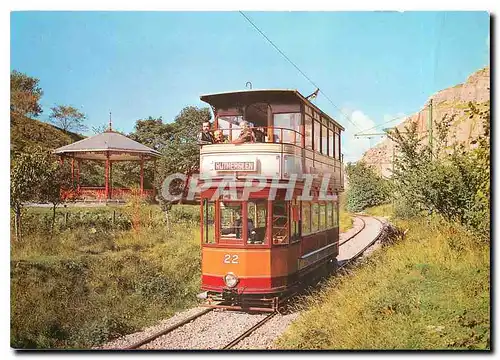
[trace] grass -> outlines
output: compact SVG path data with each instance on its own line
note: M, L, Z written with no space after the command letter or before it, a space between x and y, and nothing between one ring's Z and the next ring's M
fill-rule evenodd
M339 231L341 232L345 232L351 228L353 227L353 218L352 214L349 213L342 209L340 209L339 218Z
M84 349L101 344L111 339L140 329L196 303L196 297L200 284L200 237L198 224L187 220L198 208L194 209L184 209L184 221L171 221L171 228L167 230L160 218L156 218L137 227L126 230L104 228L79 223L72 228L56 228L53 234L43 231L27 233L20 241L11 240L11 346L17 348L71 348ZM178 208L176 216L181 216L182 209Z
M409 229L405 239L376 252L351 274L330 279L326 287L315 295L304 298L298 307L305 311L300 317L276 343L283 349L490 349L490 254L488 245L475 242L475 238L454 224L447 224L435 218L431 220L419 219L408 221L395 221L400 228ZM378 214L383 210L379 208L370 210Z

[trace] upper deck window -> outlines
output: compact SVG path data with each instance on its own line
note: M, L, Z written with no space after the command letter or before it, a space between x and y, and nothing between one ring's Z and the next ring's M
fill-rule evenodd
M284 113L282 114L274 114L274 142L280 142L298 145L299 147L301 144L301 136L300 131L301 113Z
M315 118L314 123L313 129L314 137L314 150L318 152L321 152L321 123L317 120Z
M338 129L336 129L335 138L336 149L335 154L335 158L338 160L342 159L341 158L341 152L340 135L340 130Z
M329 125L328 134L328 156L333 157L334 157L335 150L334 147L334 128L333 124L330 123Z
M313 120L311 116L307 114L305 116L305 147L308 149L313 150Z
M238 138L240 133L239 124L243 119L243 115L237 115L233 116L218 116L218 128L222 130L224 135L228 137L230 140Z

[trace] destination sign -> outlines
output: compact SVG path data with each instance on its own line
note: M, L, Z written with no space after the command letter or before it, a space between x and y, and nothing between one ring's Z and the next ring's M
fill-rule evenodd
M215 162L215 170L218 171L255 171L255 162Z

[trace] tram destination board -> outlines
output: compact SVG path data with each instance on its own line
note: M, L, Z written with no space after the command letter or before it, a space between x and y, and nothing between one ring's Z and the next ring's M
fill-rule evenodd
M215 162L214 166L216 171L255 171L256 169L256 165L254 161L231 161L227 162Z

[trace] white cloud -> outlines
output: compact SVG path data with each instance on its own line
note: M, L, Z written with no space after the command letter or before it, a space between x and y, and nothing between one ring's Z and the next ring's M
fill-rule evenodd
M352 162L360 160L365 152L387 138L386 136L373 135L369 137L364 136L355 139L354 135L360 133L384 133L383 129L393 127L403 122L408 117L405 113L401 112L394 114L384 114L383 118L384 119L377 124L368 116L360 110L348 111L350 110L342 110L357 126L357 127L347 120L343 123L346 130L343 135L343 144L344 162Z
M355 110L353 111L343 111L357 126L357 127L348 121L344 122L345 131L342 138L342 150L344 154L344 163L358 161L362 157L363 153L371 147L371 139L364 137L356 138L353 136L363 130L368 129L376 125L372 119L371 119L360 110Z

